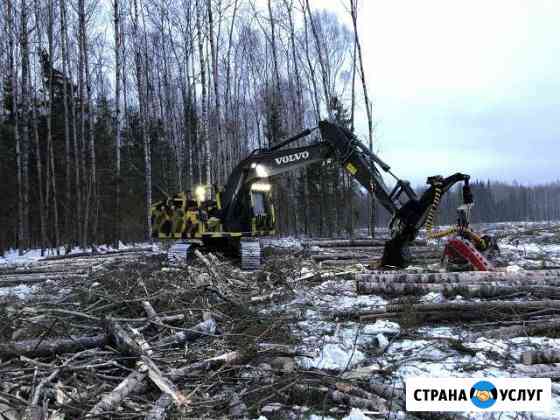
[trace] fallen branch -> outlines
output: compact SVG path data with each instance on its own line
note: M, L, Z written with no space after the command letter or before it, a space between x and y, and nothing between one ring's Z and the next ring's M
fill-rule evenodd
M138 369L130 373L113 391L106 395L90 410L85 418L99 416L110 411L121 403L126 397L132 393L141 393L145 388L144 380L147 375L147 368L141 365Z
M26 410L22 418L24 420L43 420L45 413L43 409L39 404L42 393L43 388L50 382L60 373L61 369L68 365L72 361L82 356L85 352L78 352L64 362L61 366L57 368L49 375L41 380L34 392L29 406ZM84 351L87 352L88 350Z
M180 407L189 404L190 402L177 388L175 384L168 378L164 375L153 361L153 360L145 355L141 356L142 362L147 368L148 372L148 375L154 384L164 393L168 395L174 401L176 405Z
M242 356L241 352L235 351L218 356L193 363L184 367L171 369L169 370L168 375L173 381L184 377L195 375L199 371L206 371L215 369L221 366L238 362Z
M213 264L197 249L195 249L194 254L204 265L208 271L212 276L214 279L222 283L226 281L225 280L216 270Z
M187 330L181 331L171 336L163 338L154 344L152 345L156 348L160 348L172 346L181 345L187 342L191 342L203 336L214 335L216 328L216 322L212 319L208 319L198 324Z
M148 320L157 324L162 324L162 320L161 319L149 301L144 301L143 300L142 305L148 317Z
M86 337L72 336L68 338L44 339L34 339L15 342L0 343L0 358L8 358L20 356L34 357L49 356L66 353L75 352L86 349L103 346L108 343L108 336L104 334L102 335L90 336Z
M170 369L167 373L170 379L174 381L190 376L194 376L198 372L212 370L224 365L236 363L241 359L241 353L236 351L235 351L191 364L180 368ZM146 415L145 420L161 420L165 419L173 402L172 397L166 393L162 393L148 414Z

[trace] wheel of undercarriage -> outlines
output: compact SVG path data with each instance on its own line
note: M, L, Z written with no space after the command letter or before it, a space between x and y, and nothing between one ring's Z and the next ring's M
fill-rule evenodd
M250 239L246 240L242 240L240 244L241 258L241 268L244 270L251 271L260 268L261 264L261 246L259 240L253 240Z

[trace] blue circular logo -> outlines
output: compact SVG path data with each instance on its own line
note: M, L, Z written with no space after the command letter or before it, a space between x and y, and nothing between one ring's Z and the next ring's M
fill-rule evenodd
M491 383L487 381L479 381L472 386L470 392L470 400L476 407L485 409L490 407L495 404L498 394L496 387Z

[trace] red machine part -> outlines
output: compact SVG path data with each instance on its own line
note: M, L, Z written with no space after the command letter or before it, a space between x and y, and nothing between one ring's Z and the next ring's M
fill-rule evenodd
M469 241L459 237L455 237L448 240L443 254L452 257L460 256L467 261L478 271L493 271L494 267Z

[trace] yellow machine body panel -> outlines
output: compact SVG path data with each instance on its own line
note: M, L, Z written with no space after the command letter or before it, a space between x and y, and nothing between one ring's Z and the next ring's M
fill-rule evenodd
M251 196L251 202L252 214L250 231L237 232L225 231L221 219L221 192L216 193L215 200L206 200L200 193L195 197L189 191L178 193L166 199L155 202L151 205L152 238L163 240L229 238L236 238L275 235L275 218L274 209L272 205L270 192L255 191Z

